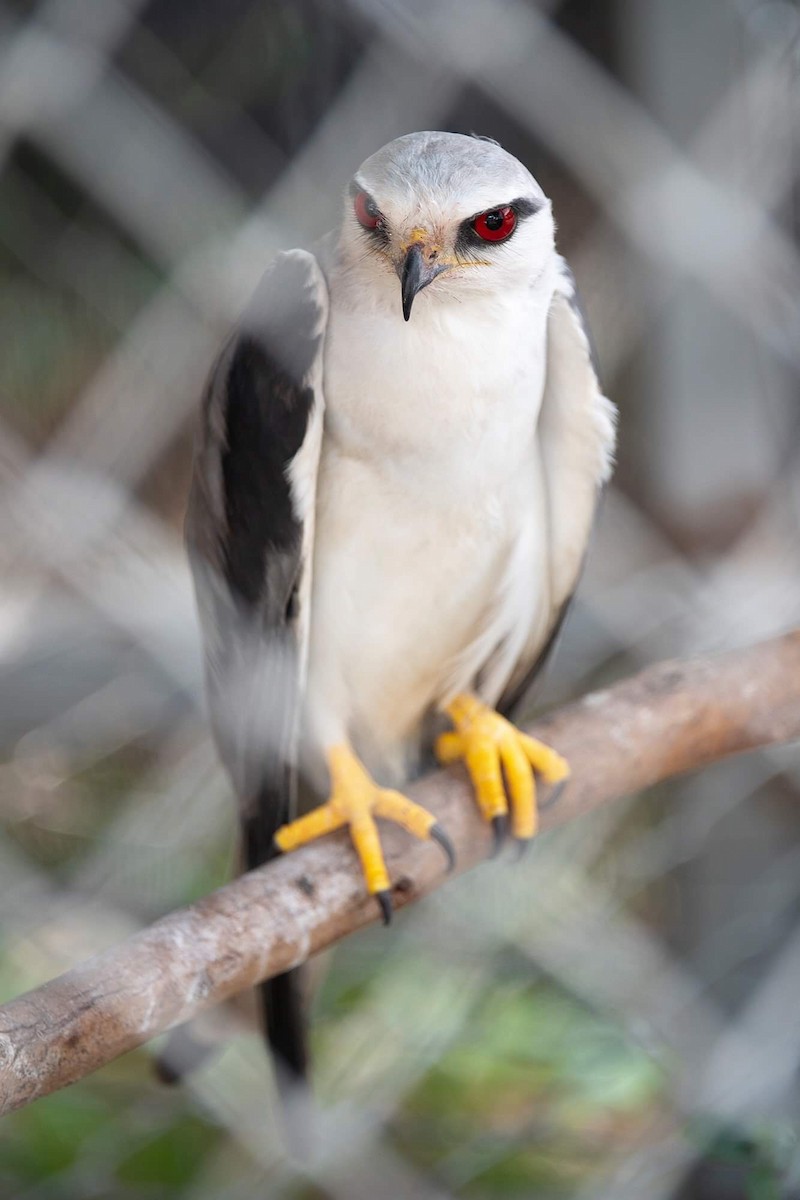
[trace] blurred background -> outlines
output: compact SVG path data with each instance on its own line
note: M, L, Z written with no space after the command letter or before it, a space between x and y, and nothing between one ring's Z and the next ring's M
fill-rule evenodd
M0 0L0 579L0 1000L9 999L227 879L234 860L234 804L207 736L197 629L181 537L196 403L212 356L276 249L307 243L336 221L340 191L362 159L395 135L427 127L491 135L524 161L550 196L596 339L605 387L621 408L620 459L565 638L535 704L553 705L661 658L730 648L790 627L800 611L800 208L800 6L787 0L175 0ZM796 751L757 754L633 798L539 840L523 868L503 859L449 885L383 930L357 935L333 954L314 1009L320 1142L300 1167L287 1161L275 1131L270 1075L253 1033L238 1037L178 1091L152 1082L152 1046L6 1119L0 1127L0 1195L6 1200L249 1200L253 1197L542 1198L549 1200L796 1200L800 1195L800 776Z

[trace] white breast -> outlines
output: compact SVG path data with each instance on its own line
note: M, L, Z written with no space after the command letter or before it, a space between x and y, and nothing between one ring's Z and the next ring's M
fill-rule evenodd
M535 431L544 378L546 312L527 293L487 312L486 305L419 305L406 325L398 312L366 311L338 304L334 282L324 368L326 420L318 482L309 664L309 695L318 736L325 745L350 736L374 770L396 771L428 708L471 686L478 672L494 654L494 667L484 682L487 699L496 700L516 661L515 638L523 643L531 631L531 612L540 611L543 625L548 611L547 524Z

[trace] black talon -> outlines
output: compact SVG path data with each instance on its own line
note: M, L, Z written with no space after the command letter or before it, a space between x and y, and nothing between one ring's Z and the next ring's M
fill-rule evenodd
M375 893L376 898L380 906L384 926L390 926L393 914L393 908L390 891L385 890Z
M451 840L437 821L429 830L429 836L439 844L444 852L447 860L447 870L449 874L455 866L456 858L455 850Z
M494 840L494 844L492 857L496 857L500 851L507 835L508 827L508 819L506 815L502 814L492 818L492 825Z
M533 838L515 838L516 846L516 861L519 862L525 857L532 843Z
M563 780L554 785L550 792L542 802L537 805L540 812L546 811L555 805L559 800L568 780Z

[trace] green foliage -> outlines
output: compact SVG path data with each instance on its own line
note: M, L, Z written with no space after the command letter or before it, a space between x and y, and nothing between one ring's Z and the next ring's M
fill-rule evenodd
M157 1185L178 1197L202 1173L204 1162L219 1142L221 1131L187 1110L182 1099L166 1104L160 1096L153 1097L149 1113L137 1105L131 1088L119 1086L120 1069L111 1068L98 1075L94 1080L46 1098L5 1118L0 1141L0 1179L3 1197L16 1196L21 1189L40 1185L43 1195L61 1200L77 1200L85 1186L94 1197L99 1186L108 1197L133 1194L165 1195L164 1191L147 1191ZM154 1091L140 1067L137 1088Z
M701 1121L691 1130L692 1139L702 1152L703 1160L710 1170L721 1169L735 1178L745 1200L784 1200L784 1185L792 1154L797 1148L797 1130L758 1123L749 1128L720 1125L714 1122Z
M189 1183L196 1177L205 1155L213 1147L219 1136L217 1132L210 1129L207 1123L192 1115L187 1115L177 1119L168 1129L145 1141L120 1161L116 1175L121 1182L141 1184L162 1184L177 1188Z
M488 989L452 1049L426 1075L397 1119L396 1128L405 1154L435 1168L445 1184L464 1196L570 1195L576 1185L598 1168L609 1144L623 1145L628 1134L657 1106L661 1082L659 1072L642 1052L629 1044L620 1030L546 984L527 985L512 982L497 990Z

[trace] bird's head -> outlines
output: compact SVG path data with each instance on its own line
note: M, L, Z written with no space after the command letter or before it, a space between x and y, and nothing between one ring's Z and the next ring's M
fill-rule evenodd
M399 137L364 161L348 188L339 249L344 261L363 278L397 275L403 316L408 322L416 295L435 282L430 295L459 300L477 292L489 299L515 285L532 286L554 256L554 228L550 203L526 167L492 140L441 132L422 132Z

